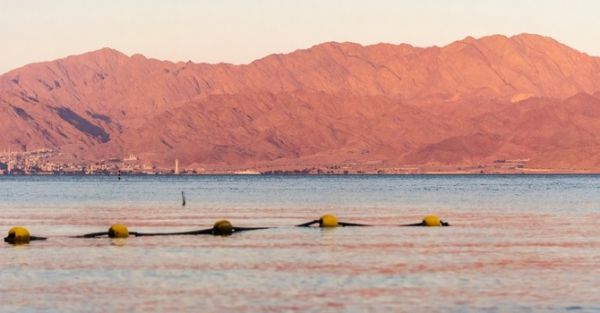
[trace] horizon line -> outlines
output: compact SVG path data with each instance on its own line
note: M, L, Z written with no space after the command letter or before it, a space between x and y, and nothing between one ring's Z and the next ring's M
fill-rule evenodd
M547 40L551 40L557 43L593 58L600 58L600 56L593 55L566 44L552 37L536 33L520 32L520 33L509 35L498 33L475 37L468 35L462 38L443 45L418 46L405 42L396 43L386 42L380 42L367 44L351 41L337 41L333 40L316 43L307 47L299 48L289 51L270 53L246 63L220 62L213 63L202 61L160 59L137 52L129 54L118 49L107 46L92 50L70 54L54 59L37 61L25 64L9 70L0 74L1 77L9 73L31 65L53 62L66 59L72 57L76 57L94 53L106 50L114 51L127 57L131 58L139 55L149 60L154 60L162 62L169 62L174 64L185 63L212 65L245 66L272 56L276 56L289 55L296 52L309 50L323 45L332 44L350 44L357 45L364 48L381 45L403 46L404 45L419 49L433 49L437 48L442 49L457 43L470 39L480 41L487 38L498 37L502 37L510 40L517 37L523 37L527 36L543 38Z

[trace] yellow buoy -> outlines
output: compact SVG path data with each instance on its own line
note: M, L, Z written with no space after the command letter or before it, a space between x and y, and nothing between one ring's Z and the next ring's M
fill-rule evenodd
M9 230L8 235L5 239L5 241L14 244L26 244L30 242L30 234L28 230L26 228L22 227L13 227Z
M233 233L233 227L231 223L229 221L225 220L219 220L214 224L213 229L213 234L215 235L219 235L223 236L230 235Z
M127 227L121 224L114 224L109 228L108 232L108 236L111 238L128 238L129 236L129 232Z
M438 216L434 215L428 215L423 218L423 222L424 226L428 226L433 227L438 226L442 226L442 222L440 218Z
M336 216L329 214L325 214L319 219L319 223L320 227L328 227L326 228L333 227L337 227L338 225L338 221Z

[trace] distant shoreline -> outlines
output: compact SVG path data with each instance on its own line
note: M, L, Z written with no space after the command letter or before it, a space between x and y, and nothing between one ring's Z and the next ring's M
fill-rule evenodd
M307 177L311 176L318 177L325 177L329 176L333 177L356 176L559 176L564 175L575 176L593 176L600 175L600 171L591 171L587 172L575 171L571 172L563 171L552 172L546 171L535 172L535 170L521 173L488 173L454 172L431 172L409 173L335 173L331 174L325 173L269 173L247 174L228 172L216 172L197 174L178 174L158 173L154 174L136 173L124 173L120 175L110 174L85 174L71 173L49 174L20 174L0 175L0 178L19 177L116 177L188 177L217 176L237 176L241 177L250 176L298 176Z

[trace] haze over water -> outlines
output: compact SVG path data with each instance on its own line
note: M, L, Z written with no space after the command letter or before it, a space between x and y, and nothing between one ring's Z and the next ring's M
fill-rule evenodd
M600 176L520 176L210 176L188 177L117 177L0 177L0 229L6 232L11 226L24 225L35 235L51 237L46 241L18 247L0 244L0 311L51 312L83 311L94 312L135 310L139 311L232 310L239 312L379 312L383 311L498 312L600 312L600 207ZM237 226L268 226L277 228L235 234L229 237L198 236L129 238L124 240L96 239L73 239L68 236L106 230L111 223L122 222L132 231L176 231L209 228L216 220L226 218ZM322 229L296 228L292 225L315 219L326 213L336 214L341 221L372 224L378 227ZM395 225L417 222L430 213L438 214L453 226L444 228L399 227ZM181 190L187 196L187 207L181 208Z

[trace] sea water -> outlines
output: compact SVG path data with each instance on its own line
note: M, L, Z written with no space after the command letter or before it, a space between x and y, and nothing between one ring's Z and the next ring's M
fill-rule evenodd
M23 225L35 236L48 236L48 241L35 241L25 246L0 245L0 312L215 311L260 312L600 312L600 175L428 176L124 176L120 181L115 177L0 177L0 230L6 233L11 226ZM110 224L121 223L138 232L169 232L209 228L218 219L227 219L237 226L264 226L272 229L243 232L227 237L199 236L76 239L68 237L91 232L106 231ZM370 224L375 227L347 227L330 229L292 227L327 213L335 214L341 221ZM418 222L427 214L436 214L453 226L440 228L401 227L397 225ZM182 190L186 197L186 207L182 206Z

